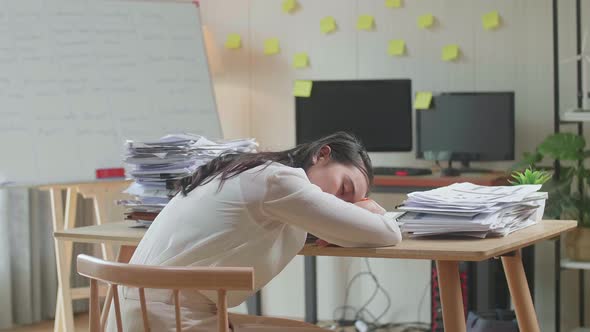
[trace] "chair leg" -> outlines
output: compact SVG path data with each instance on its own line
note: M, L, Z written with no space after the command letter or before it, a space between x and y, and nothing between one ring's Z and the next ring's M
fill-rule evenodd
M89 313L90 317L89 326L89 332L101 332L100 317L99 292L98 285L98 281L94 279L90 279L90 300Z
M539 332L540 329L531 296L522 262L520 250L512 256L502 256L501 258L510 292L515 309L518 323L520 331L525 332Z
M443 313L444 330L451 332L466 332L466 326L461 289L458 262L456 261L436 261L439 283L439 288Z

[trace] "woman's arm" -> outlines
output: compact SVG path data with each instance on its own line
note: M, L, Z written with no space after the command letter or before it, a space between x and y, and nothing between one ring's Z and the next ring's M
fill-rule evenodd
M330 243L346 247L374 247L395 245L401 241L401 234L399 228L395 222L379 214L374 213L355 205L344 201L331 194L322 192L320 188L315 185L311 184L303 172L291 170L280 170L269 176L267 181L268 185L266 198L262 205L262 209L264 213L285 223L296 226Z

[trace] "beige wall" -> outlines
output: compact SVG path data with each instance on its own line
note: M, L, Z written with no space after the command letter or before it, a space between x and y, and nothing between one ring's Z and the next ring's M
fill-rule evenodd
M212 63L215 89L225 137L254 136L260 141L263 149L279 149L291 147L295 143L294 124L294 101L291 93L294 79L412 78L413 90L452 91L514 90L516 94L516 156L531 150L545 137L553 131L553 85L551 23L551 0L493 0L485 1L463 0L406 0L403 9L386 9L382 0L298 0L301 9L292 15L281 13L280 0L203 0L202 12L208 38L208 50ZM394 301L385 321L429 321L429 298L418 309L425 285L429 282L429 262L417 261L370 260ZM264 290L265 314L303 317L303 282L302 259L298 258ZM332 309L342 304L345 282L363 266L359 259L319 258L320 319L332 318ZM537 308L544 331L553 331L552 259L548 259L551 245L546 244L537 249ZM560 4L561 57L574 54L574 0L562 0ZM570 108L575 102L574 78L575 65L561 65L562 109ZM404 153L372 153L375 165L431 165L414 158L414 152ZM566 287L563 307L565 326L571 326L576 318L575 287ZM483 31L480 24L480 15L491 10L498 10L502 18L502 28L492 32ZM456 63L440 62L440 49L446 43L458 43L463 57ZM391 58L386 54L387 40L405 38L409 54L402 58ZM432 31L421 31L416 26L416 16L430 12L436 16L438 23ZM376 27L372 32L356 31L355 24L358 14L375 15ZM281 54L272 57L262 55L262 42L269 37L280 38ZM290 66L294 52L309 52L311 68L296 71ZM319 32L319 20L326 15L334 16L338 26L337 32L326 36ZM243 48L239 50L225 50L223 44L227 33L241 33ZM372 291L372 284L366 281L352 291L358 305ZM379 298L370 309L377 313L385 302ZM563 273L569 285L577 284L572 273ZM512 163L489 163L486 167L506 168Z

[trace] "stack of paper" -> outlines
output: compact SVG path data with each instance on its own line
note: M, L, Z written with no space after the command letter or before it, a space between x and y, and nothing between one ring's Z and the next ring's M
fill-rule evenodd
M129 140L125 143L126 152L125 161L128 169L128 173L136 181L124 192L137 197L133 200L122 200L117 203L128 207L127 218L146 224L151 223L160 211L164 208L176 191L174 186L177 180L192 174L201 166L223 153L232 152L240 153L255 152L258 145L254 139L244 139L224 141L212 141L202 136L190 134L172 134L155 141L147 141L141 142Z
M547 193L538 191L542 185L498 186L480 186L469 183L458 183L449 186L427 191L410 193L400 210L407 211L404 215L398 218L403 232L410 233L412 237L449 234L454 235L463 235L484 238L488 236L504 236L512 232L534 224L542 218Z

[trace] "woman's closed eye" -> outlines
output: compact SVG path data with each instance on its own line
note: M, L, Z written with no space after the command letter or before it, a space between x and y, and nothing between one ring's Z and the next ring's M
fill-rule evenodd
M352 187L350 186L348 186L344 183L343 183L340 188L338 194L337 192L337 197L348 202L351 202L353 198L352 191Z

